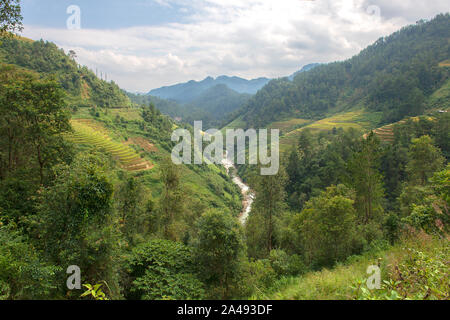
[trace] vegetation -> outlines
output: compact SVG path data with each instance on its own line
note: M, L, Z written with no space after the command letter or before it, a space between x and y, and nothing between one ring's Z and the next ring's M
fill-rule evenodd
M206 89L195 95L190 99L186 99L183 95L183 100L179 101L171 100L165 100L149 95L138 95L128 94L132 101L136 103L152 104L164 114L171 116L173 118L182 119L183 122L193 125L193 121L203 120L204 129L215 128L219 127L223 121L223 118L244 105L250 98L250 94L239 93L229 88L224 84L219 84L210 88Z
M19 37L2 37L0 45L0 58L3 63L12 64L24 68L35 71L42 75L53 75L67 94L66 101L72 107L90 106L91 107L124 107L132 105L129 98L114 82L108 82L100 79L91 71L86 67L79 66L71 55L58 48L55 44L41 40L39 41L32 41L28 39Z
M347 62L318 66L307 72L298 74L292 83L282 80L273 81L249 102L247 112L256 111L254 119L245 113L236 118L233 125L270 123L295 133L282 159L279 174L260 177L258 167L239 166L236 171L252 186L256 196L247 222L242 226L238 218L242 205L241 195L224 168L216 165L175 165L169 158L175 143L169 138L176 127L192 131L191 125L173 122L151 103L131 106L127 97L116 85L100 80L50 43L30 41L15 37L4 37L0 50L3 55L0 69L0 299L237 299L241 298L328 299L448 299L450 177L449 114L439 109L432 114L404 119L386 128L367 133L359 123L346 129L331 127L331 123L309 121L364 99L368 108L327 115L335 121L350 123L353 116L390 122L423 112L423 102L445 100L446 70L436 62L448 59L448 15L440 15L430 22L417 24L378 42ZM368 265L380 266L384 282L380 290L369 290L365 282ZM67 266L80 266L83 289L69 290L66 285ZM9 31L15 23L1 16ZM270 98L273 89L284 101ZM302 105L292 104L298 98L303 99Z
M381 38L358 55L346 61L320 65L307 72L299 73L292 82L286 78L273 80L262 89L238 112L234 114L235 118L242 117L247 127L263 127L275 121L281 121L292 118L319 120L334 114L356 108L361 109L365 108L373 112L381 113L380 124L395 122L407 116L421 115L427 107L426 101L434 92L444 86L448 79L448 70L441 63L448 58L450 14L440 14L429 22L419 21L416 25L407 27L387 37Z

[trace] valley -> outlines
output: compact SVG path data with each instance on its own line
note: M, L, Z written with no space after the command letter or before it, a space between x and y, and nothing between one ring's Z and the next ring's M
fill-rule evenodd
M449 280L450 174L450 13L442 13L406 26L367 45L358 53L335 62L307 64L294 74L290 67L307 44L296 41L270 42L272 61L240 48L233 56L202 52L211 66L186 58L201 55L193 36L182 35L190 43L185 56L176 54L176 37L166 31L184 23L166 23L162 29L116 29L98 31L115 37L96 37L101 56L89 55L86 47L68 51L47 40L33 40L15 34L21 6L6 7L0 2L0 112L0 300L412 300L450 300ZM213 153L223 155L223 160L211 165L200 155L211 138L181 146L181 138L197 136L193 121L203 121L200 137L205 138L207 129L216 128L223 134L228 129L253 129L262 137L265 129L279 129L280 140L270 134L267 147L259 140L258 164L248 164L252 148L245 134L235 138L245 147L224 148L222 143ZM116 65L114 76L129 84L137 76L160 85L169 79L204 78L150 90L145 94L130 94L95 66ZM260 74L274 64L291 76L248 79L235 76L204 77L204 67L216 74L234 74L251 74L249 70L238 68L245 62ZM159 38L137 45L130 34L145 33L152 30ZM197 159L195 163L173 160L176 151ZM126 51L119 54L114 46L105 42L125 41ZM74 35L91 34L93 29L69 30ZM276 163L277 172L265 174L263 169ZM256 36L251 36L260 51L267 50ZM162 44L168 41L174 49L170 54ZM287 46L289 54L279 55L280 46ZM77 62L89 58L91 68ZM13 10L12 23L3 13ZM368 280L377 277L377 288ZM119 70L126 61L128 70ZM237 164L240 155L246 164ZM174 10L171 3L164 10ZM198 68L194 74L185 71ZM223 50L229 45L224 39Z

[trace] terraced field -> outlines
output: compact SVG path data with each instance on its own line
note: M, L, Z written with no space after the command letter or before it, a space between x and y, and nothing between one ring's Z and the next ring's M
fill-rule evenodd
M281 121L272 123L269 127L271 129L278 129L283 133L292 131L313 122L310 120L298 118L294 118L286 121Z
M127 145L113 140L111 138L108 134L108 131L99 124L92 120L84 119L79 119L77 120L72 120L71 124L75 132L68 137L73 143L93 145L105 150L118 160L122 168L128 171L139 171L152 169L153 165L148 161L144 159L133 149Z
M408 121L408 120L417 121L415 122L420 121L420 117L409 117L411 118L404 119L398 122L390 124L374 130L373 131L380 139L381 140L389 143L393 143L394 141L394 126L397 125L402 124ZM434 118L432 117L427 117L428 120L434 120ZM364 134L364 138L366 138L368 134Z
M364 111L365 110L356 110L335 115L331 117L316 121L301 127L286 133L280 138L280 150L283 152L290 150L291 146L297 143L299 135L303 130L308 129L314 132L325 131L329 131L335 128L341 128L346 129L353 128L361 130L368 129L373 126L372 121ZM300 119L296 119L298 126L300 123ZM278 125L287 123L289 122L285 122L283 123L278 123Z
M393 143L394 141L394 124L391 124L374 130L373 131L380 139L381 140L386 142ZM367 134L365 134L364 137L365 139L367 136Z

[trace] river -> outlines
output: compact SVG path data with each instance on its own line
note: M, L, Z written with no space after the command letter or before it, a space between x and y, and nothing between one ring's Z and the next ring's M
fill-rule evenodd
M222 160L222 164L226 169L232 180L240 189L243 196L243 211L240 213L239 218L240 223L243 225L245 224L247 220L253 204L255 195L251 190L248 185L245 184L242 180L236 173L237 171L232 161L225 155L224 159ZM233 168L236 170L231 170Z

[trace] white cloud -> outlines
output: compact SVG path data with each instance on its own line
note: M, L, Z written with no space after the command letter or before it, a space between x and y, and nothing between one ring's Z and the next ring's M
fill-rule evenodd
M299 69L302 65L313 62L327 62L349 58L377 39L421 18L429 18L440 12L446 12L448 5L448 0L428 2L417 0L394 1L390 0L318 0L314 1L298 0L245 0L193 0L156 0L163 6L177 5L195 12L186 23L173 23L155 26L138 27L115 30L72 30L50 29L26 26L24 35L36 39L41 38L52 41L67 50L74 49L78 54L78 61L82 64L101 70L125 89L145 92L153 88L194 79L200 80L207 76L234 75L250 78L263 76L274 77L285 76Z

